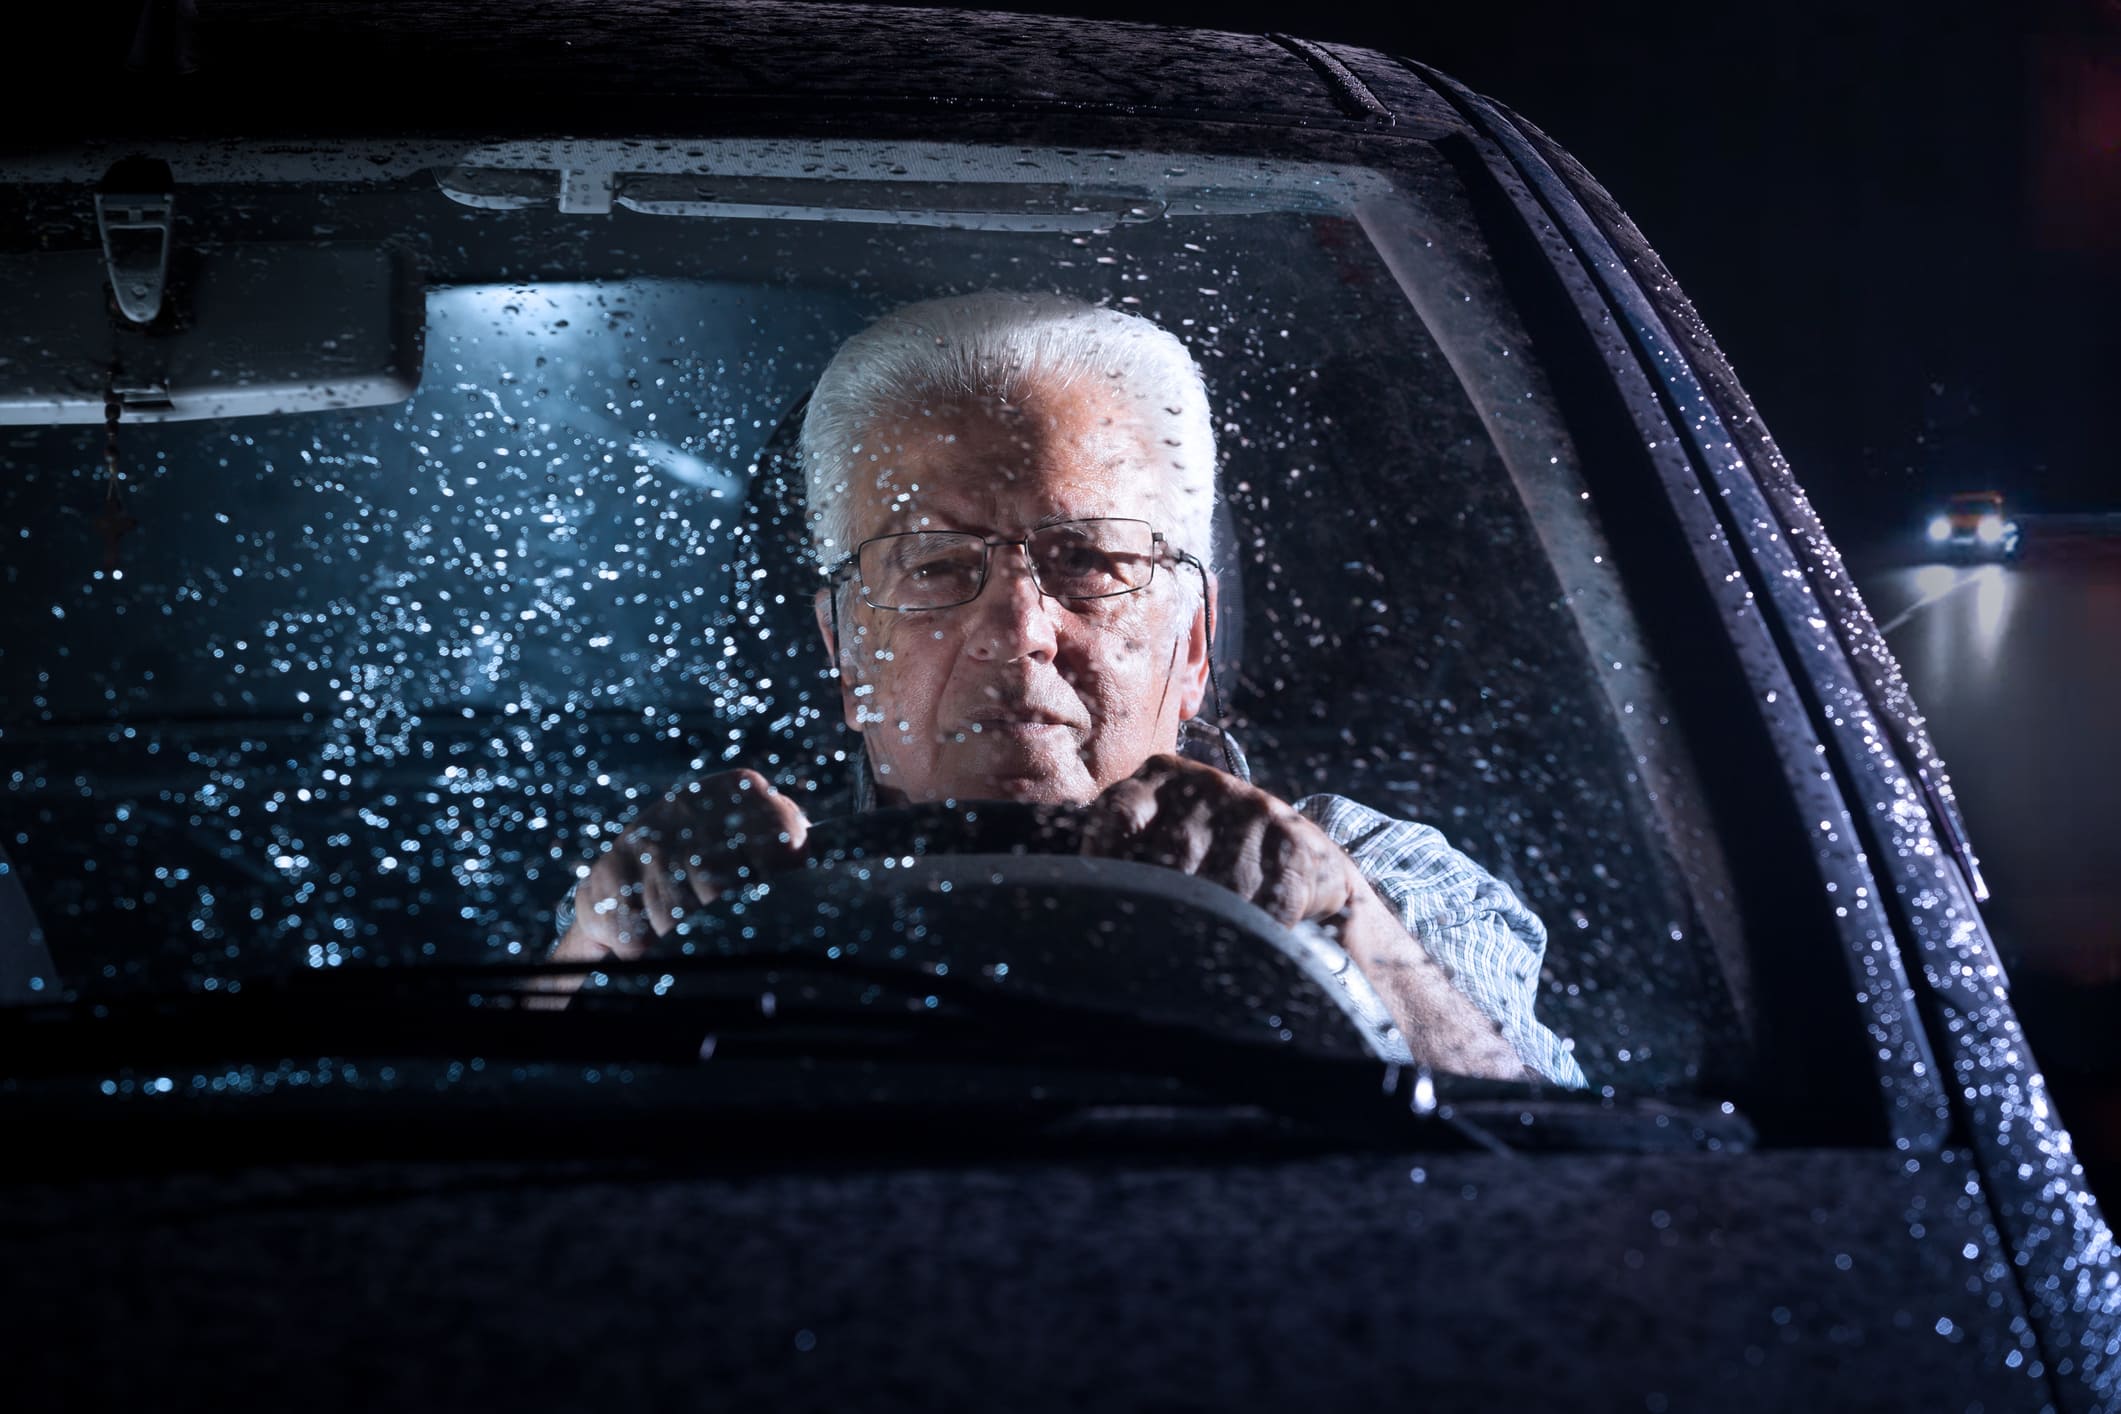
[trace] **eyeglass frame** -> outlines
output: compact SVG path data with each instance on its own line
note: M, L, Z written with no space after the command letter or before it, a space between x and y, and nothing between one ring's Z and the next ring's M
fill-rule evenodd
M958 608L977 602L991 579L994 549L1014 547L1022 551L1026 567L1038 595L1065 603L1089 603L1146 592L1156 583L1156 566L1168 556L1173 566L1199 562L1188 552L1176 548L1153 523L1137 517L1097 516L1072 518L1040 525L1019 539L993 539L972 531L940 530L902 531L867 537L827 570L828 580L835 588L851 577L861 589L863 603L876 611L902 613L930 612ZM879 605L868 597L868 587L860 574L859 558L868 545L885 540L932 534L949 534L976 537L984 550L978 587L970 597L947 604L908 607ZM1095 595L1057 595L1045 590L1028 547L1031 539L1044 532L1067 525L1112 522L1139 524L1151 529L1150 575L1142 584Z
M1227 732L1219 725L1223 719L1222 698L1212 653L1214 617L1208 567L1196 556L1175 546L1150 523L1135 517L1081 517L1074 520L1124 520L1151 526L1152 552L1160 546L1178 566L1191 565L1202 579L1206 634L1212 647L1207 666L1218 740L1228 773L1250 784L1251 773ZM922 612L960 607L977 601L987 585L994 547L1014 546L1022 550L1032 582L1042 598L1054 598L1066 602L1094 602L1144 592L1155 584L1155 566L1160 556L1151 558L1151 575L1141 586L1096 596L1059 596L1047 594L1040 582L1028 549L1029 540L1039 531L1076 522L1060 521L1042 525L1018 540L993 540L980 536L984 556L979 588L969 599L925 609L887 608L869 603L864 585L863 602L882 612ZM830 641L827 645L830 671L837 675L842 671L839 660L840 631L838 588L852 569L858 582L860 551L876 540L930 532L893 532L866 539L826 571L831 621ZM864 779L855 789L859 800L867 780L866 767L857 767ZM975 534L969 531L941 533Z

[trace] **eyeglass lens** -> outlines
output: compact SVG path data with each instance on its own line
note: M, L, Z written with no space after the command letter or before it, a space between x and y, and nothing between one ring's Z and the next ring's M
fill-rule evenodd
M1085 519L1040 527L1023 541L993 544L971 532L936 531L896 534L873 538L859 547L858 566L865 599L874 607L892 609L934 609L968 602L979 595L991 560L990 549L1006 550L1022 543L1036 584L1043 594L1060 599L1097 599L1145 589L1154 574L1155 538L1149 522L1125 519Z

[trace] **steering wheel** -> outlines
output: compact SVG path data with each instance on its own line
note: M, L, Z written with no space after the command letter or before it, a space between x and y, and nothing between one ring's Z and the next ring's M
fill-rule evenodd
M935 802L879 809L811 824L806 850L813 862L829 863L852 859L938 855L1073 855L1079 852L1082 837L1081 808L1019 801L971 801L960 803Z
M1008 988L1241 1034L1261 1032L1313 1053L1410 1059L1382 999L1343 950L1315 930L1287 928L1221 885L1158 865L1080 856L1083 812L1078 808L1004 800L895 807L814 823L808 837L809 866L775 876L740 912L712 908L680 928L702 947L739 951L816 952L829 945L834 957L882 957L967 977L1008 978Z

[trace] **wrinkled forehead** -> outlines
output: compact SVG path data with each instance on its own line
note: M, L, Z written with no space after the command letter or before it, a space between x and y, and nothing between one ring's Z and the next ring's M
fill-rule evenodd
M913 528L952 528L1015 535L1055 518L1122 516L1158 521L1168 472L1155 452L1162 444L1139 410L1123 397L1094 392L1039 390L1015 401L984 395L934 399L890 412L866 424L851 461L848 491L855 539Z

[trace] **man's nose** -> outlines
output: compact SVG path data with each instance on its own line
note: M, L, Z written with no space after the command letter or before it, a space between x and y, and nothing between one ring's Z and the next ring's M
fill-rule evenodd
M979 597L969 606L972 618L966 629L966 651L979 661L1052 660L1056 646L1054 619L1055 602L1040 593L1022 546L1001 546L992 551L987 580Z

